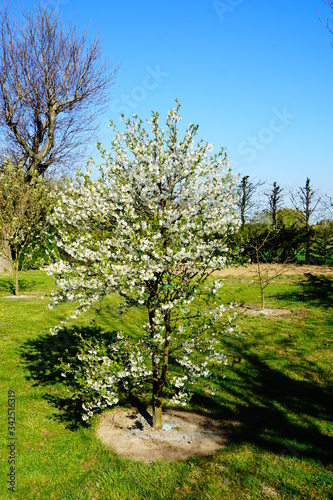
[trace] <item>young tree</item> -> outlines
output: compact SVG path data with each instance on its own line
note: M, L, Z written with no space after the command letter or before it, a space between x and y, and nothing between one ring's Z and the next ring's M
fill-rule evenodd
M309 265L310 257L310 252L313 232L312 231L310 223L310 219L317 207L320 201L320 199L310 185L310 180L308 177L306 180L305 186L298 189L296 196L292 195L292 200L295 208L301 212L303 218L304 216L305 230L304 238L305 242L305 263Z
M237 204L237 180L230 171L224 171L227 164L225 151L210 157L212 146L201 142L193 146L198 126L189 125L184 137L180 141L177 128L180 120L179 105L168 113L166 131L159 126L158 113L153 113L150 121L151 131L146 130L143 122L136 117L126 122L126 131L117 133L112 143L112 152L108 153L99 145L105 164L100 167L98 180L91 180L89 173L78 175L76 182L69 184L54 212L53 221L59 232L58 245L76 261L71 264L61 261L51 266L50 271L57 277L58 291L51 299L51 306L68 299L78 303L75 315L114 290L123 298L120 309L131 306L145 306L147 313L147 323L143 325L141 338L134 346L121 333L111 346L89 345L89 351L80 355L83 366L74 368L74 376L89 399L82 404L87 420L96 410L117 403L119 384L128 387L131 380L150 382L152 390L153 428L160 428L162 424L161 398L166 391L172 395L174 403L185 404L188 394L185 387L199 377L209 376L210 363L226 361L220 349L224 329L220 323L224 305L211 310L194 307L193 302L203 292L207 299L214 296L220 285L215 282L209 294L202 288L212 271L223 267L228 257L227 239L238 225ZM170 373L170 355L179 367Z
M269 284L284 273L286 267L293 259L286 259L284 262L280 263L278 257L276 256L267 261L267 253L266 248L271 246L270 240L275 241L275 233L273 233L268 229L264 230L262 229L257 232L256 238L253 233L252 236L249 246L252 250L253 260L256 265L256 269L254 272L256 276L251 285L257 283L260 289L260 295L261 299L260 306L261 310L265 310L265 290Z
M92 42L88 41L86 32L79 36L75 24L65 28L59 20L57 11L48 9L39 4L34 12L25 12L24 21L12 20L7 6L3 5L0 16L0 136L6 147L5 154L24 166L28 179L32 178L34 172L43 175L51 166L58 169L71 166L76 162L83 150L82 146L86 144L95 130L94 121L100 108L105 102L106 91L113 82L116 71L108 60L103 61L101 55L101 41L97 36Z
M40 242L45 229L45 220L50 207L50 201L49 186L47 186L45 180L37 179L37 172L32 178L30 183L26 182L24 169L21 166L17 167L10 162L6 162L0 172L0 252L5 259L9 262L10 266L14 273L15 281L15 295L19 295L19 282L18 278L20 262L23 254L29 255L29 248L37 239Z

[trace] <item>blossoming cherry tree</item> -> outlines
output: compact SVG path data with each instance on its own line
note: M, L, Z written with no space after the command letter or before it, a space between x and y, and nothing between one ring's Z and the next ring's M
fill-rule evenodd
M203 142L193 143L198 127L190 123L181 139L179 136L179 103L168 113L165 130L159 125L159 114L154 112L146 130L144 123L135 116L125 122L125 131L115 131L110 153L99 146L103 159L97 179L93 179L89 171L79 173L75 181L68 184L54 212L52 221L57 228L58 244L71 259L57 261L49 270L56 276L57 290L51 299L52 306L67 299L78 304L74 316L112 292L118 292L120 309L134 306L146 308L147 316L140 338L133 341L120 332L112 343L86 343L75 366L68 366L64 376L71 372L76 381L80 383L84 420L89 419L95 411L117 403L120 389L150 385L152 393L153 427L158 430L162 425L162 396L169 396L173 404L185 405L189 395L188 387L201 377L208 377L214 364L227 362L222 346L222 334L231 330L231 317L224 320L225 307L214 300L222 282L207 280L213 271L224 268L229 255L228 240L238 225L237 200L238 178L234 177L228 167L225 151L212 155L212 145ZM197 307L202 294L206 301ZM213 308L205 302L213 298Z

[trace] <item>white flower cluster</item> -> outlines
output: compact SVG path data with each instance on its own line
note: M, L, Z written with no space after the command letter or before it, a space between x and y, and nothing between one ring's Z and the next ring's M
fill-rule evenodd
M188 393L183 392L179 391L178 393L171 398L170 402L175 405L186 406L188 401L189 396Z
M117 404L119 400L119 390L128 391L130 387L142 385L153 373L147 368L147 364L139 348L132 345L121 332L115 339L106 346L102 341L93 346L80 336L82 344L80 353L72 364L66 364L62 366L63 371L62 377L71 377L76 388L76 397L81 401L83 421L88 422L95 412Z
M174 386L178 389L184 387L188 379L187 375L182 376L184 377L174 377L173 381L172 382Z

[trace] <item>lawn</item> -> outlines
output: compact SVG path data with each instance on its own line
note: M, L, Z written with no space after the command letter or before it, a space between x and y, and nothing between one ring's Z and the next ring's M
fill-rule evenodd
M0 328L1 340L0 395L1 470L0 499L15 498L25 500L181 499L333 499L333 389L332 329L333 321L333 272L322 276L316 268L316 273L310 272L281 277L266 288L267 307L291 310L291 314L278 316L246 315L246 307L259 302L260 289L248 286L250 277L246 274L225 275L220 297L223 303L235 302L244 303L243 312L239 313L240 336L226 336L225 343L229 356L229 366L215 376L215 396L211 395L202 385L193 396L190 409L208 412L223 422L230 432L229 443L213 456L192 459L182 462L157 462L149 464L122 459L105 448L95 435L98 416L94 417L91 427L81 426L69 387L65 385L56 364L65 351L75 349L74 327L100 337L120 328L135 336L145 311L133 311L120 318L111 312L117 297L110 297L101 312L91 311L69 326L58 338L50 336L49 330L63 318L72 305L66 304L51 311L47 310L48 297L53 286L52 279L42 272L32 271L20 275L21 293L30 297L22 299L7 298L12 292L12 285L6 273L0 275ZM9 465L8 392L11 388L15 393L15 461L16 493L8 492Z

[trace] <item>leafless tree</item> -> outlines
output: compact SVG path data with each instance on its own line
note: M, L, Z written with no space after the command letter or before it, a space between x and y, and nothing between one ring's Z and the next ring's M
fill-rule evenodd
M16 164L23 164L28 180L36 170L42 176L47 169L58 172L75 165L87 149L83 146L93 137L96 130L96 117L106 103L107 93L114 81L117 70L111 60L102 57L101 40L98 35L91 42L86 32L78 34L76 25L71 24L66 28L60 20L57 11L38 5L34 12L25 11L20 22L11 15L8 5L4 4L0 16L0 139L5 146L4 156L11 156Z
M315 211L321 199L313 189L310 183L310 179L307 177L306 182L304 187L299 187L296 194L291 194L292 202L296 210L300 212L305 223L305 263L309 265L310 258L310 254L312 235L310 220L311 217Z
M283 200L283 189L276 183L278 182L274 182L272 187L270 191L266 192L265 193L265 194L268 199L269 205L271 212L272 219L272 223L274 230L276 229L277 225L277 218L278 210Z
M239 205L241 221L241 232L243 232L245 225L246 219L250 212L253 208L255 206L255 202L253 200L254 195L258 187L262 185L261 180L255 183L249 180L249 175L242 177L239 187L240 196L239 201Z
M251 281L250 286L251 286L257 283L260 289L261 299L260 306L261 310L265 310L265 290L268 285L282 275L283 275L286 270L288 265L294 262L295 258L286 258L283 262L279 262L276 255L271 262L266 262L265 251L265 247L270 239L274 238L274 234L269 230L268 232L260 237L254 238L250 245L254 255L254 263L256 264L255 269L252 271L257 277Z

